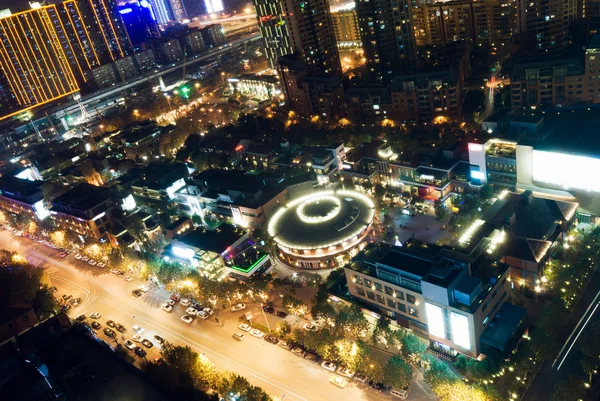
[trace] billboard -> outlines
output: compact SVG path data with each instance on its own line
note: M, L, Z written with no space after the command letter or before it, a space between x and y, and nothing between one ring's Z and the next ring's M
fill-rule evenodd
M451 312L450 316L451 330L453 341L455 344L463 348L463 349L470 350L471 346L468 319L466 316L453 312Z
M429 333L434 336L440 338L445 338L445 328L444 319L443 315L442 308L436 305L426 302L425 305L428 329Z
M542 151L534 149L532 153L533 179L534 183L542 183L554 185L562 189L580 189L595 192L600 192L600 175L596 174L600 169L600 159L589 157L553 152Z
M205 2L207 13L214 13L223 11L224 9L222 0L205 0Z

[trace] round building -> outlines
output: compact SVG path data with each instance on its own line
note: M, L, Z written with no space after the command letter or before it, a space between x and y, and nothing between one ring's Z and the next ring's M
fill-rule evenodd
M330 268L344 265L366 245L366 240L371 230L375 209L374 204L369 197L355 191L339 190L328 190L315 192L305 196L291 200L287 205L280 208L273 216L269 222L268 231L278 246L278 257L284 262L294 267L310 269Z

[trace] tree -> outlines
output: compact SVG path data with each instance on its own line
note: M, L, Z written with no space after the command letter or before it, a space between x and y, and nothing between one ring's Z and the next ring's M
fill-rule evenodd
M585 394L585 389L584 384L581 379L575 376L571 376L566 380L564 380L555 385L552 393L550 397L550 401L576 401L584 398Z
M201 226L202 224L202 218L198 214L194 214L191 218L192 223L196 226Z
M489 378L493 374L497 373L499 369L498 365L494 359L489 357L481 361L474 359L467 361L466 367L469 374L472 378L481 380Z
M374 189L375 195L376 197L380 199L384 196L386 192L384 187L383 186L383 185L378 183L378 184L375 185L375 191Z
M425 381L430 384L434 388L443 383L454 382L456 379L456 377L448 367L446 364L440 361L432 355L426 354L424 358L426 363L428 366L424 374Z
M480 190L480 197L483 199L489 199L493 196L493 192L491 186L488 184L484 184Z
M355 304L349 306L340 308L335 319L336 327L343 332L346 332L355 337L359 337L368 330L369 324L363 313L361 308Z
M384 383L391 387L399 389L403 387L409 383L412 377L412 369L403 359L398 356L394 355L388 361L385 367L384 374Z
M282 321L278 323L278 332L282 335L280 336L284 337L290 334L292 330L291 325L286 321Z
M304 316L307 311L307 307L305 303L299 299L291 295L285 294L282 300L282 304L286 307L290 314L298 316Z
M448 211L446 207L440 200L436 200L434 203L434 208L437 219L441 221L445 220L448 214Z
M404 332L400 340L403 355L411 360L417 359L422 357L427 349L427 347L415 334Z

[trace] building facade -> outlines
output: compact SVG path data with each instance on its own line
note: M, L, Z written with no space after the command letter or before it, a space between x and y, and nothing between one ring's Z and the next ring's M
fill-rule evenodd
M576 15L576 0L541 0L537 1L521 0L517 0L517 11L519 27L519 32L532 38L535 44L535 52L545 54L555 53L568 44L569 34L569 27Z
M347 43L360 43L361 40L356 10L343 10L331 13L335 37L339 47Z

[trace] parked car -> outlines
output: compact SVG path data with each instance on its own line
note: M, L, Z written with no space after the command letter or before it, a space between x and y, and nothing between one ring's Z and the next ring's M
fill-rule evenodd
M95 321L91 323L91 327L96 330L98 330L102 328L101 324Z
M290 343L284 340L280 341L279 340L278 346L282 348L287 350L291 350L291 349L293 345Z
M354 377L355 380L361 383L366 383L368 379L368 378L365 374L361 373L357 373Z
M181 305L186 306L190 305L190 301L187 299L181 299L180 302Z
M139 289L144 292L144 293L149 291L149 287L145 285L141 285L140 287L139 285Z
M111 338L114 338L116 334L113 330L107 327L103 329L103 331L105 335Z
M132 340L135 342L140 342L144 339L143 338L141 335L137 334L135 335L133 335Z
M380 382L370 381L369 384L370 387L377 391L381 392L385 391L386 387L385 384L384 384Z
M337 373L342 376L349 378L352 378L355 374L356 372L353 371L345 366L339 366L337 370Z
M82 259L82 255L81 255L77 253L74 255L74 257L75 259L80 260Z
M399 389L393 389L389 392L393 398L397 398L402 400L406 400L408 396L409 390L409 385L405 385L403 388Z
M98 267L103 268L107 266L106 263L102 262L99 262L97 265Z
M128 282L132 281L134 279L131 276L127 275L126 275L122 277L124 278L123 279Z
M198 312L195 308L191 307L189 307L186 309L186 313L189 315L195 316Z
M94 319L99 319L101 316L102 315L98 312L94 312L90 314L90 317Z
M173 308L172 306L167 303L165 303L161 304L162 311L163 310L167 312L171 312Z
M145 357L147 354L145 350L138 346L136 348L135 346L134 353L139 357Z
M121 273L120 270L113 268L114 269L110 269L110 273L117 275L120 273Z
M181 298L180 295L176 294L172 294L169 298L175 302L179 302Z
M86 319L86 315L85 314L81 314L75 318L74 321L77 322L81 322L85 320Z
M87 262L89 259L90 258L86 256L82 256L84 257L81 257L81 259L83 262Z
M314 332L318 330L317 326L314 325L310 323L306 323L303 325L303 329L307 331L311 331Z
M323 361L321 365L324 369L329 370L327 371L335 372L336 368L336 366L333 362L329 361Z
M300 346L297 346L292 349L292 353L293 353L299 356L304 356L305 352Z
M338 387L343 389L344 388L348 385L348 381L345 379L341 377L337 376L334 375L329 379L330 383Z
M132 289L132 295L139 298L140 297L144 294L143 293L142 291L138 289L134 289L133 291Z
M124 344L127 348L131 350L135 348L136 348L136 346L134 342L129 339L125 340Z
M236 304L231 307L231 311L234 312L241 310L246 309L246 304L244 303L239 303L237 304Z
M113 328L115 327L115 322L111 320L108 320L106 323L107 326Z
M239 325L238 328L243 331L248 332L253 329L252 328L249 324L243 323Z
M192 317L187 315L183 315L181 318L181 320L188 324L192 322L193 320L193 318Z
M133 331L139 334L143 333L144 331L144 329L137 325L133 325L132 330L133 328Z
M154 335L154 340L160 344L162 345L165 341L162 337L158 335Z
M280 318L284 319L289 315L286 312L282 311L277 311L276 314L276 316Z
M94 266L98 264L97 263L95 260L91 259L86 262L90 265Z
M263 306L262 308L264 312L271 314L273 314L275 311L275 309L269 306Z
M152 342L147 339L143 339L141 342L143 346L144 345L147 348L152 348L153 346Z
M264 338L264 340L272 344L278 344L279 340L277 337L271 334L267 334Z
M245 337L246 336L242 333L234 333L233 336L234 339L238 341L243 341Z
M264 333L260 330L256 329L251 329L253 330L250 330L249 334L257 338L262 339L264 337Z
M124 333L126 330L126 328L122 325L117 323L115 327L120 333Z
M171 299L168 299L164 302L172 306L174 306L176 302L175 301Z

